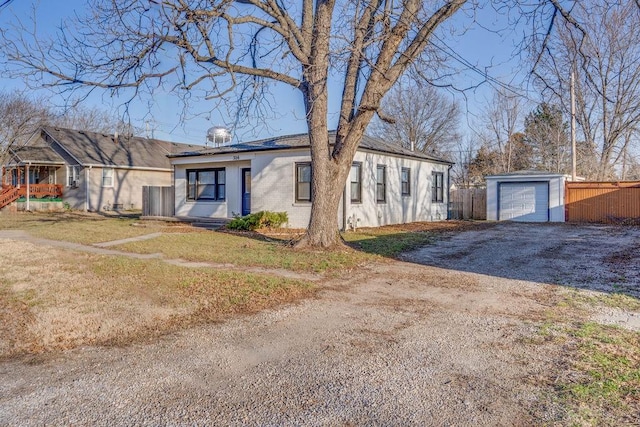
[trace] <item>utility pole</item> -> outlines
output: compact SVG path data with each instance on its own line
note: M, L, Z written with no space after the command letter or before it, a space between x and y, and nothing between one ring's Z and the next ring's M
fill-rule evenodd
M571 72L570 83L571 111L571 131L572 163L571 180L576 182L576 126L575 89L575 74L573 68Z

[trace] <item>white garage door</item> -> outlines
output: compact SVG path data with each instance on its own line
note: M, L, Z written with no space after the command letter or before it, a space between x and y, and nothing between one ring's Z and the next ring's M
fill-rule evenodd
M499 183L499 220L508 220L530 222L547 222L549 219L549 187L548 182L530 182L526 183Z

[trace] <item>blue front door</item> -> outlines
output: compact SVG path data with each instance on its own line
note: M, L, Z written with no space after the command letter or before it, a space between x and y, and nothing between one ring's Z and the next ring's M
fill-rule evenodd
M251 212L251 169L247 168L243 168L242 171L242 216L247 215Z

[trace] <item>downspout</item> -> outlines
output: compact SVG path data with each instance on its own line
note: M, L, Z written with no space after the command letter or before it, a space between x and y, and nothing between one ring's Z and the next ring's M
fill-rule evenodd
M451 170L453 166L453 164L448 165L447 176L447 220L451 220L451 207L450 198L451 174Z
M347 216L346 195L346 182L343 190L342 201L342 229L345 233L347 230Z
M27 162L25 170L26 178L26 210L30 212L30 184L29 167L31 166L31 162Z
M86 168L85 179L85 210L87 213L90 209L90 196L89 190L90 172L92 168L92 165L89 165L87 170Z

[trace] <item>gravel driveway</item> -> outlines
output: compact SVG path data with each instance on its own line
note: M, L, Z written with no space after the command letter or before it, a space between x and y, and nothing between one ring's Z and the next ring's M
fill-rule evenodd
M548 403L540 379L556 367L558 354L552 345L529 343L555 292L560 292L557 283L578 287L610 287L611 278L628 289L638 285L640 231L633 229L516 224L499 224L484 230L459 233L428 247L405 255L405 261L368 266L352 275L327 282L317 298L276 310L184 331L153 342L122 348L84 348L60 354L9 361L0 364L0 425L462 425L525 425L555 421L562 416L561 409ZM625 262L625 278L612 262ZM636 248L630 259L620 257Z

